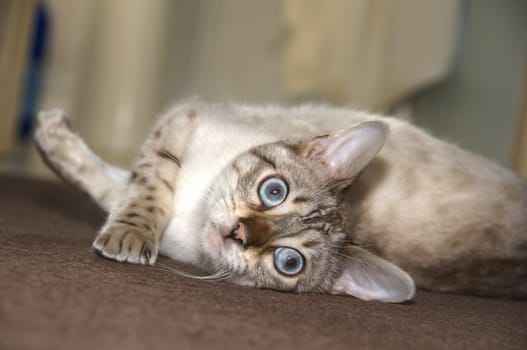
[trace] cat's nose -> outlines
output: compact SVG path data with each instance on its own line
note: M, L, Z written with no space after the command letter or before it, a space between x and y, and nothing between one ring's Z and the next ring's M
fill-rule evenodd
M247 230L245 225L241 222L239 222L230 232L226 237L231 239L240 243L241 245L246 246L247 242Z

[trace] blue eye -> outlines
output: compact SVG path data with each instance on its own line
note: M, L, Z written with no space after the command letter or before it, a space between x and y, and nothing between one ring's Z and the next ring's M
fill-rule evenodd
M292 276L296 275L301 272L304 266L304 258L302 254L295 249L286 247L277 247L274 252L274 265L277 271L283 274L288 276Z
M288 187L285 181L278 177L271 177L263 181L259 187L258 193L260 198L262 202L266 208L271 208L276 206L282 203L286 198L288 194Z

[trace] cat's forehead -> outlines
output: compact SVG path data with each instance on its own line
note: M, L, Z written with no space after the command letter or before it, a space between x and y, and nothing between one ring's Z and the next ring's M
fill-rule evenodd
M295 143L284 142L276 142L255 147L239 155L232 163L232 167L239 179L241 185L252 186L260 179L270 175L277 175L282 176L288 181L294 182L304 187L314 185L319 185L320 179L312 168L305 161L299 154Z
M235 164L241 171L241 176L248 172L257 171L261 168L272 168L277 169L280 167L286 166L298 161L298 156L293 147L285 142L277 142L275 143L266 144L254 147L238 156L235 160Z

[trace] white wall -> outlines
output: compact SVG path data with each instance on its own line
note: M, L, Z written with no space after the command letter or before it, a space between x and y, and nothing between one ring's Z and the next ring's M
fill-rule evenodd
M494 159L503 164L510 165L513 153L515 130L521 112L522 96L527 65L527 0L470 0L465 3L464 30L460 44L457 63L451 76L445 83L422 93L414 98L414 116L415 122L438 135L476 152Z

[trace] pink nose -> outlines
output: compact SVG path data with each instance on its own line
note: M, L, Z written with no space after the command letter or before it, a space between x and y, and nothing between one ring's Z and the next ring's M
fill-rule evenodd
M244 246L247 244L247 230L245 225L241 222L239 222L230 231L225 237L233 240L238 242Z

